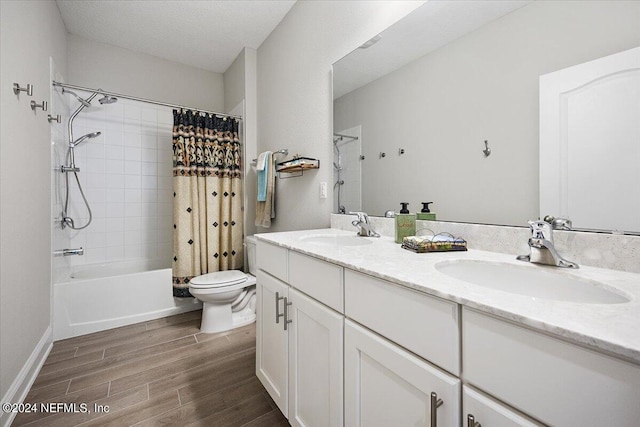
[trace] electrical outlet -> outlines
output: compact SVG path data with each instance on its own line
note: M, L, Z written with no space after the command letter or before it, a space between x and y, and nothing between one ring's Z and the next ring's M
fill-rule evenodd
M326 199L327 197L327 182L321 182L320 185L320 198L322 199Z

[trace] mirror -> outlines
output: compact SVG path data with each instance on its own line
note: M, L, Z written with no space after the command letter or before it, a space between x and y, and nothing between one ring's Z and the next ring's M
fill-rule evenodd
M380 217L388 210L399 210L400 202L409 202L410 212L420 212L422 202L434 202L430 208L438 220L524 226L530 219L562 213L540 211L542 181L547 172L539 160L540 76L636 47L640 44L640 2L609 1L429 1L370 41L334 64L334 212L361 210ZM598 229L612 231L606 223L582 225L574 220L574 229ZM608 205L608 214L615 217L617 208ZM640 228L623 231L640 234ZM607 180L607 171L601 171L602 180ZM579 167L572 164L568 171ZM588 165L590 171L598 165Z

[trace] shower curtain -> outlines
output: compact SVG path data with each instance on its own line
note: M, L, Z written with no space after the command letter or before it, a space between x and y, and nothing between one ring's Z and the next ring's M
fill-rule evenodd
M219 117L194 111L174 110L173 145L174 231L173 236L174 254L172 267L173 271L173 294L177 297L190 297L188 285L190 279L201 274L232 269L242 269L244 260L243 243L241 149L238 133L239 122L235 119Z

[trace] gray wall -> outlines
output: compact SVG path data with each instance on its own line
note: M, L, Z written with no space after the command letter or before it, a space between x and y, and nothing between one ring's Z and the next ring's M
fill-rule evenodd
M245 54L244 49L238 55L234 61L223 74L224 104L224 112L229 112L244 100L245 92Z
M343 129L362 124L363 143L363 210L380 216L388 209L398 209L400 201L409 201L412 212L420 208L420 201L435 201L432 207L439 219L470 222L521 225L538 216L538 76L640 45L640 2L562 2L536 1L501 18L410 64L336 100L334 107L334 129ZM484 139L489 139L492 153L486 160L482 154ZM406 148L406 155L398 156L398 148ZM377 158L380 151L388 153L386 159Z
M229 112L241 103L244 109L242 126L243 142L244 193L243 197L244 215L244 235L251 235L255 233L256 228L254 224L257 192L257 178L255 169L251 167L251 160L257 157L257 140L256 136L257 106L256 79L257 66L256 59L257 53L255 49L245 48L223 75L224 80L225 112Z
M29 375L27 362L31 356L37 360L38 343L44 344L45 351L50 338L51 242L50 125L47 120L47 113L39 110L35 113L30 110L29 101L34 100L39 103L50 98L50 55L54 60L57 67L63 74L66 70L66 33L55 2L1 1L0 5L1 27L1 74L0 192L0 394L4 403L10 398L19 398L22 390L13 388L25 375ZM12 91L13 82L34 84L33 98L22 93L17 98ZM1 425L8 420L3 413Z
M276 218L270 229L258 231L277 231L325 227L329 226L332 203L332 113L332 88L331 65L345 55L421 4L420 2L378 1L298 1L282 21L258 49L258 152L288 148L291 155L296 154L320 159L321 169L308 171L300 178L281 179L277 181ZM327 199L319 199L319 184L327 181L329 192Z
M102 43L95 42L73 35L68 35L68 64L67 83L92 88L101 88L105 90L159 101L222 112L224 107L223 75L141 53Z

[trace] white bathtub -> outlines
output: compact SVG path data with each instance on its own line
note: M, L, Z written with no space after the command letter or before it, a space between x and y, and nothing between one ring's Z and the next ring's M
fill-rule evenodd
M62 339L190 311L201 308L201 303L194 298L174 298L172 292L172 273L166 262L148 261L134 261L109 264L101 264L77 267L65 281L53 285L53 330L54 340Z

